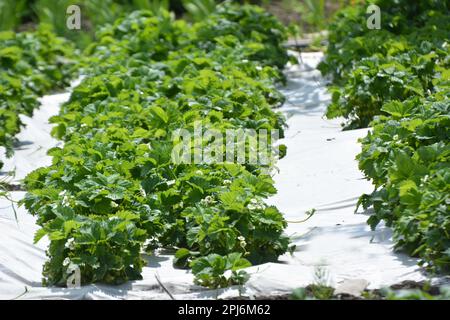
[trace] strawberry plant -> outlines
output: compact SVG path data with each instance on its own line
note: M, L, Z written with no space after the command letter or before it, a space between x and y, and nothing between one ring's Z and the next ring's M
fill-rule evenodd
M38 97L53 89L62 88L68 85L71 78L73 61L69 60L74 56L74 48L66 41L56 36L44 25L34 32L17 33L6 31L0 33L0 146L5 147L7 156L12 155L15 136L19 131L22 124L18 114L31 116L34 109L39 106Z
M212 254L195 260L191 263L192 271L196 277L195 281L197 284L211 288L220 288L235 285L240 285L244 283L248 280L248 274L241 269L251 266L251 263L247 260L241 257L241 253L232 253L223 257L216 254Z
M436 89L431 81L439 76L442 68L448 68L449 49L448 44L450 29L447 19L449 10L445 2L423 0L411 5L406 1L379 0L374 2L383 9L383 27L379 30L369 30L366 25L365 6L358 6L346 9L337 14L334 25L330 26L331 33L329 37L330 42L325 60L318 66L324 75L330 75L334 84L330 89L333 98L325 116L329 118L343 117L348 120L342 125L348 129L367 127L376 115L385 114L381 109L384 103L394 100L404 100L415 95L426 96L433 93Z
M28 192L23 202L30 213L37 216L40 228L35 241L46 235L51 241L44 270L45 282L50 285L65 285L69 271L74 265L80 269L83 283L97 282L116 283L139 278L143 265L141 253L161 248L176 249L175 264L179 267L192 267L197 283L210 287L221 287L245 282L247 278L241 267L275 260L288 249L289 239L282 233L287 223L277 208L265 204L263 200L276 192L270 173L277 158L271 156L269 163L207 162L174 163L172 156L175 144L171 134L181 129L194 134L197 124L201 124L202 133L211 128L223 134L230 129L251 129L279 130L281 137L285 126L284 117L272 109L282 104L285 98L275 89L276 82L283 80L281 69L288 57L282 46L287 31L276 19L256 7L225 4L203 22L189 24L164 12L157 15L144 11L137 11L100 30L97 42L87 49L90 57L84 66L85 79L74 90L68 102L62 106L60 114L50 119L55 125L52 134L65 142L64 146L49 151L53 164L30 173L25 180ZM201 146L208 147L212 142L206 139ZM252 151L246 147L245 152L247 158Z
M449 204L450 184L450 147L449 143L450 133L450 106L448 98L444 100L429 102L414 98L403 103L393 102L384 106L383 110L391 115L387 117L381 117L374 122L374 131L362 140L363 149L358 158L361 170L374 182L376 189L371 195L365 195L360 200L364 207L373 206L376 212L368 221L373 228L382 220L386 221L387 225L393 227L397 247L422 258L422 263L436 270L447 271L450 264L449 252L450 242L449 232L450 228Z
M449 74L449 25L447 21L449 9L446 2L424 0L411 3L406 1L374 0L382 9L383 25L381 30L366 30L364 6L350 8L338 14L334 27L331 32L327 56L320 66L321 71L332 76L332 100L326 115L331 118L342 116L348 119L344 126L348 129L370 126L374 127L365 138L361 139L362 151L357 157L359 167L376 188L371 195L362 195L359 202L365 208L373 207L374 211L368 221L373 229L383 220L389 226L393 228L396 247L410 254L421 258L421 264L434 271L448 272L450 265L450 188L450 174L449 143L450 139L449 104L450 91Z

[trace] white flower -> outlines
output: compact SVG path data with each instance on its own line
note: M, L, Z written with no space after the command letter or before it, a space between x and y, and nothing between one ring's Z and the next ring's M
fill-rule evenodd
M58 194L60 198L61 196L62 198L62 205L67 206L69 205L69 196L67 194L67 190L64 190L62 191Z
M71 261L70 258L66 257L68 258L65 258L63 262L63 266L68 266L69 265Z
M67 206L71 205L69 203L69 197L66 195L65 194L62 201L62 205Z
M223 181L224 185L231 185L232 181L231 183L231 180L226 179Z
M75 249L74 248L74 238L69 238L66 243L65 246L67 248L71 250Z
M263 204L258 201L257 199L251 199L249 204L247 206L248 209L251 210L263 210L264 208Z
M257 199L253 198L248 202L250 202L247 206L248 209L251 210L261 210L265 208L263 206Z
M215 201L213 197L211 196L206 196L205 198L201 200L201 203L204 205L210 205L215 203Z
M200 170L198 170L194 173L196 173L196 175L202 176L203 174L204 173Z
M393 140L395 141L399 140L399 136L397 134L393 136Z
M245 248L246 244L247 244L245 240L245 237L241 236L240 236L237 238L240 242L240 246L243 248Z

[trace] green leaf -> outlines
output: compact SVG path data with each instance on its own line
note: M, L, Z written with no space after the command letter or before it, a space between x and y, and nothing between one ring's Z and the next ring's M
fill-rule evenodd
M168 123L169 119L169 117L167 113L160 107L158 106L152 106L150 110L151 110L151 112L161 119L164 123Z
M46 234L47 236L47 231L43 228L42 228L37 231L36 232L34 238L34 242L35 244L39 242Z

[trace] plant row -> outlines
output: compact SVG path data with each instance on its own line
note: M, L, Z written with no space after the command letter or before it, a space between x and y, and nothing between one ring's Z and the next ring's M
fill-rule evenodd
M0 147L5 147L7 156L12 155L16 135L22 125L19 115L31 116L34 109L39 106L38 97L52 89L67 87L72 75L71 66L74 53L73 48L68 42L56 36L44 25L34 32L17 33L6 31L0 33ZM2 164L0 160L0 169Z
M95 40L95 29L108 23L111 24L125 13L127 14L137 10L148 10L157 13L161 10L167 10L174 11L178 17L182 15L192 20L199 21L215 10L216 4L223 1L209 0L76 0L17 0L13 1L9 0L0 0L0 31L7 30L14 30L27 28L35 24L49 24L56 31L58 35L71 40L80 48L84 48ZM67 22L76 17L77 9L73 5L79 7L80 21L79 29L72 29L67 27Z
M374 117L381 114L388 115L381 108L387 102L397 100L402 101L411 97L420 96L425 98L439 90L433 81L437 78L448 78L448 64L450 27L448 23L449 7L446 1L424 0L412 2L405 0L378 0L369 2L377 4L380 9L381 29L368 29L367 24L368 15L366 13L367 6L363 5L348 8L338 13L334 23L330 26L329 43L325 60L318 66L323 74L331 76L333 84L330 88L332 102L327 109L326 116L330 118L344 117L347 121L343 124L346 129L367 127Z
M450 67L449 52L450 26L447 21L449 12L445 2L437 1L376 1L382 10L382 30L365 30L365 8L352 8L338 15L336 30L331 32L328 56L322 65L323 71L332 72L335 86L331 89L333 97L327 116L344 116L349 119L348 128L372 125L372 129L365 138L361 139L362 151L357 157L360 168L375 187L375 192L360 197L360 203L366 208L373 206L374 211L368 222L374 229L383 219L393 230L396 247L421 258L421 264L435 271L448 272L450 264Z
M275 82L283 80L281 69L289 58L282 44L287 37L285 28L272 16L254 6L237 6L225 4L201 23L189 24L165 12L156 15L145 11L137 11L98 32L99 41L89 48L90 62L84 69L86 76L58 115L50 120L55 124L53 134L65 142L64 147L49 150L54 164L32 172L26 179L27 194L24 201L29 212L37 216L41 229L36 235L36 241L45 236L51 239L43 272L48 285L65 285L73 269L80 269L83 283L100 282L117 283L140 278L145 256L157 249L175 250L175 266L192 269L198 284L214 288L244 283L248 275L240 269L252 264L273 261L288 250L289 240L282 234L287 223L277 208L265 204L264 199L276 192L270 175L276 160L274 156L269 164L207 163L175 163L172 156L176 142L172 138L173 132L183 129L194 133L194 123L201 123L204 131L210 128L223 132L229 129L251 128L283 131L284 118L272 108L283 104L284 98L275 88ZM213 142L204 138L202 147L206 148ZM246 156L252 152L245 143Z

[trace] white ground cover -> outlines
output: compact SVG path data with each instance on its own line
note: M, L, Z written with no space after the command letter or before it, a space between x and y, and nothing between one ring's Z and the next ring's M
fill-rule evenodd
M41 286L41 269L46 259L45 252L48 242L44 239L33 245L33 235L38 228L33 217L23 208L17 208L17 222L10 203L0 198L0 299L171 299L166 290L176 299L230 298L242 295L250 297L267 296L291 293L293 289L310 284L317 280L315 275L319 269L325 272L328 284L336 287L351 280L366 280L369 289L379 288L407 280L421 281L428 278L417 265L417 260L393 251L393 244L390 229L381 225L373 232L366 223L368 212L354 213L358 196L373 191L370 182L365 181L354 158L360 149L357 139L366 135L368 129L341 131L340 120L329 121L322 117L330 98L326 91L325 82L315 67L322 57L322 53L303 53L301 65L287 68L288 84L282 91L287 97L287 103L280 109L287 115L289 127L282 142L288 146L287 156L278 162L279 172L274 175L278 192L269 202L275 205L283 212L290 223L286 231L292 238L297 247L293 255L286 254L281 257L279 263L269 263L248 268L251 278L245 286L216 290L207 290L193 284L193 276L189 271L172 268L172 256L162 253L147 258L148 264L143 271L143 280L130 282L119 286L91 285L78 289L46 288ZM5 161L4 171L16 169L16 182L34 169L52 163L45 151L61 143L50 137L51 126L47 121L49 117L58 113L59 104L68 99L69 93L42 97L42 106L32 118L23 118L26 125L18 137L22 144L16 151L14 157ZM307 217L305 212L313 208L318 211L305 223L294 223ZM24 192L12 192L12 196L17 200L24 196Z

